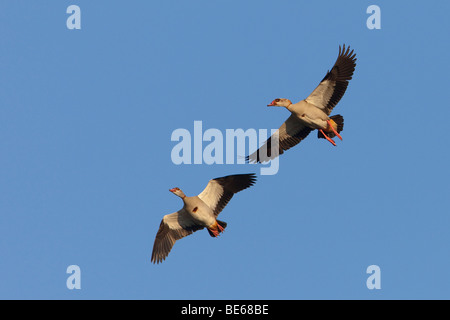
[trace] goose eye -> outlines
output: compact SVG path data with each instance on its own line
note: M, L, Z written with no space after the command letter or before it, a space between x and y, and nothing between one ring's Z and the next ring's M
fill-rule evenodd
M276 102L279 102L281 100L279 99L275 99Z
M195 207L193 210L194 214L196 211L197 213L198 207Z

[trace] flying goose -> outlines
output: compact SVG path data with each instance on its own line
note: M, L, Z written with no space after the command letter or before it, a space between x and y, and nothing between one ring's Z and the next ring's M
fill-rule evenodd
M336 143L331 138L336 136L342 140L342 136L338 133L343 130L343 118L341 115L329 116L331 112L343 96L355 70L356 64L356 54L343 44L342 51L339 45L339 54L335 64L312 93L305 99L294 104L288 99L275 99L268 106L272 106L285 107L291 112L290 116L281 126L265 143L262 147L250 155L246 157L247 162L253 163L269 161L277 156L271 154L272 138L278 138L278 155L294 146L307 137L312 130L318 129L318 138L325 138L336 147Z
M162 220L154 242L151 260L154 263L161 263L168 255L176 241L197 231L206 227L209 234L213 237L217 237L226 227L227 223L216 219L219 214L232 198L234 194L243 190L253 185L256 180L255 174L236 174L210 180L206 187L198 196L188 197L178 188L173 188L169 190L182 199L184 204L183 208L176 212L171 214L165 215Z

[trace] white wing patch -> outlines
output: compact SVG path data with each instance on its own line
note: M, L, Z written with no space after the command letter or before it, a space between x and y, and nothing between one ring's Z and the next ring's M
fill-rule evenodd
M327 106L334 91L334 90L336 83L335 81L325 80L324 81L320 83L312 93L305 99L308 103L312 104L321 109L325 109Z
M198 196L202 201L210 207L212 211L214 211L223 194L224 190L222 186L216 181L214 180L210 180L207 185L206 187Z

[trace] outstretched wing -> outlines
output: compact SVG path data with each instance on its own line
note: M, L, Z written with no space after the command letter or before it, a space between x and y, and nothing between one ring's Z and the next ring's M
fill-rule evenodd
M278 155L283 154L287 150L296 145L306 138L313 129L309 127L298 119L293 113L270 138L257 151L246 157L246 161L252 163L263 163L276 158L277 155L271 153L272 144L275 143L274 147L276 147L276 139L278 139Z
M203 229L203 227L199 225L186 213L184 209L181 209L180 211L170 214L164 216L162 220L154 242L151 260L154 263L161 263L168 255L176 241L184 237L189 235L198 230Z
M329 115L345 93L349 82L352 78L356 65L356 54L347 46L347 50L344 44L342 50L339 46L339 55L333 67L326 75L314 91L305 100L310 103L321 109Z
M198 196L201 200L207 204L213 211L216 218L218 215L228 203L231 199L235 193L239 192L251 186L255 183L256 179L255 174L237 174L214 179L210 180L205 188Z

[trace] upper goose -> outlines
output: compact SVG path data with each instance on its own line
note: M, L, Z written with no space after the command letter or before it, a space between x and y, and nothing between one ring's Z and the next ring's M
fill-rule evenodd
M302 141L314 129L318 129L318 138L325 138L334 145L337 145L331 138L338 136L342 141L342 136L338 133L343 130L343 118L341 115L329 116L331 112L345 93L349 80L351 80L356 66L356 55L344 44L342 48L339 45L339 55L333 67L325 76L317 87L306 99L294 104L288 99L275 99L267 106L274 106L285 107L291 112L290 116L281 126L265 143L262 147L250 155L246 157L247 162L266 162L276 157L275 153L272 157L271 150L272 137L277 136L279 140L278 150L280 154ZM264 150L268 151L260 152Z
M162 220L154 242L151 260L154 263L159 263L165 260L176 241L196 231L206 227L209 233L213 237L217 237L227 226L226 222L217 220L217 216L232 198L234 194L247 188L253 185L257 177L253 174L239 174L222 177L210 180L206 187L198 196L188 197L178 188L169 189L170 191L181 198L184 204L183 208L176 212L171 214L165 215Z

